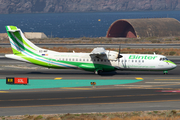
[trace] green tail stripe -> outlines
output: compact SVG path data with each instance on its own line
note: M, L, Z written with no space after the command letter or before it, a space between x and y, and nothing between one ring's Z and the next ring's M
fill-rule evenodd
M115 68L111 66L107 65L100 64L86 63L77 62L63 61L58 61L54 59L51 59L51 61L57 62L63 64L63 63L66 64L76 66L81 68L85 70L92 71L94 71L94 69L99 68L109 70L107 71L115 70ZM28 45L25 41L25 40L21 39L23 38L21 37L19 32L14 32L14 35L20 40L19 41L11 34L13 33L11 33L7 31L8 35L14 42L14 43L18 45L18 47L31 54L37 57L43 58L47 60L49 60L49 58L42 56L33 52L27 48L19 42L20 41L27 46L30 48L31 48L33 47L29 46ZM61 67L57 65L54 65L48 62L40 61L42 60L37 60L33 58L28 57L25 55L21 54L17 54L17 55L26 60L34 64L36 64L42 66L54 68L58 68L60 69L64 68L64 69L67 67ZM13 53L17 53L17 50L13 49ZM5 28L8 30L8 27Z
M15 26L9 26L11 30L17 30L17 27Z
M36 54L30 50L26 48L16 40L12 34L13 33L9 33L11 38L12 38L12 39L19 47L27 52L32 54L33 55L37 57L43 58L47 60L49 60L49 58ZM31 63L37 64L37 63L39 60L38 60L35 62L32 61L33 59L27 59L27 57L25 58L23 58L29 61L30 60L32 60L29 62L33 62ZM52 67L56 68L58 66L54 65L51 64L51 68ZM51 59L51 61L58 62L54 59ZM42 66L46 66L48 65L41 64ZM43 62L47 64L49 63ZM34 59L34 60L35 60L36 59ZM42 61L41 60L41 62L42 62ZM39 64L41 63L38 63Z
M30 45L25 42L25 41L21 36L19 32L14 32L13 34L24 44L30 48L34 50L36 50L30 46Z
M21 52L17 50L12 47L13 54L21 54ZM10 38L12 39L12 37L10 33L9 31L8 33L9 28L8 30L8 26L6 26L7 33Z
M110 70L114 70L114 67L107 65L96 64L88 63L84 63L82 64L87 64L85 65L90 67L89 69L88 67L88 71L94 71L95 68L102 68L102 69L104 68ZM56 61L55 59L51 59L51 61L62 63L72 65L79 67L83 69L86 69L84 66L81 66L82 63L81 62L77 62L63 61ZM31 59L26 57L22 57L25 59L35 64L38 64L42 66L48 66L48 64L49 63L43 62L41 60L41 63L37 61L39 61L40 60ZM17 45L18 43L19 47L20 47L27 51L28 52L36 56L37 57L43 58L47 60L49 60L49 58L44 57L40 55L36 54L35 53L31 51L26 48L22 48L24 47L16 40L14 40ZM58 66L50 64L51 66L48 67L50 67L57 68ZM16 39L12 36L11 34L12 38L12 39ZM63 66L62 68L64 68Z
M14 39L14 35L13 37L12 33L9 33L10 36L13 41L22 49L38 57L40 57L48 60L49 59L40 55L36 54L30 50L28 49L17 41L15 37Z
M21 52L17 50L12 47L12 50L15 55L19 54L23 54Z

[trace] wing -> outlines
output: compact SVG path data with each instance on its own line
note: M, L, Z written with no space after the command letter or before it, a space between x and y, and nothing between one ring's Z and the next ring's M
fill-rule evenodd
M106 50L102 47L96 47L98 48L94 48L92 52L90 54L91 57L95 58L96 56L96 58L103 59L106 55L107 57L106 53Z
M117 60L118 56L118 52L114 51L106 50L102 47L96 47L98 48L94 48L92 52L90 54L91 57L94 58L104 59L113 60Z

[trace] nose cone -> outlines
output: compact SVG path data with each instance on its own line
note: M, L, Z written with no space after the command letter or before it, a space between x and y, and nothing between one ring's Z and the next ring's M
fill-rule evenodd
M176 68L177 66L174 62L170 61L167 63L169 63L172 69Z
M173 65L172 63L172 67L175 68L178 66L174 63Z
M171 70L177 67L177 65L173 62L169 60L167 60L163 62L167 64L165 65L168 69L172 69Z

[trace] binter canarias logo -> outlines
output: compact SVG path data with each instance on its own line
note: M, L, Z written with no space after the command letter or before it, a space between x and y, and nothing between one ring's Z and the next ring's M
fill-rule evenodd
M149 60L153 60L158 57L156 56L152 56L144 55L146 56L135 55L131 55L130 54L129 59L140 59Z

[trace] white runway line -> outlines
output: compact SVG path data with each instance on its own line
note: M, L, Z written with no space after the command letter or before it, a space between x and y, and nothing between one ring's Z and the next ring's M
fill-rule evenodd
M130 87L128 86L132 87L130 86L141 87L152 87L152 85L113 85L116 86L121 86Z
M163 83L164 84L175 83L179 83L180 85L180 82L146 82L144 83L149 83L158 84Z

